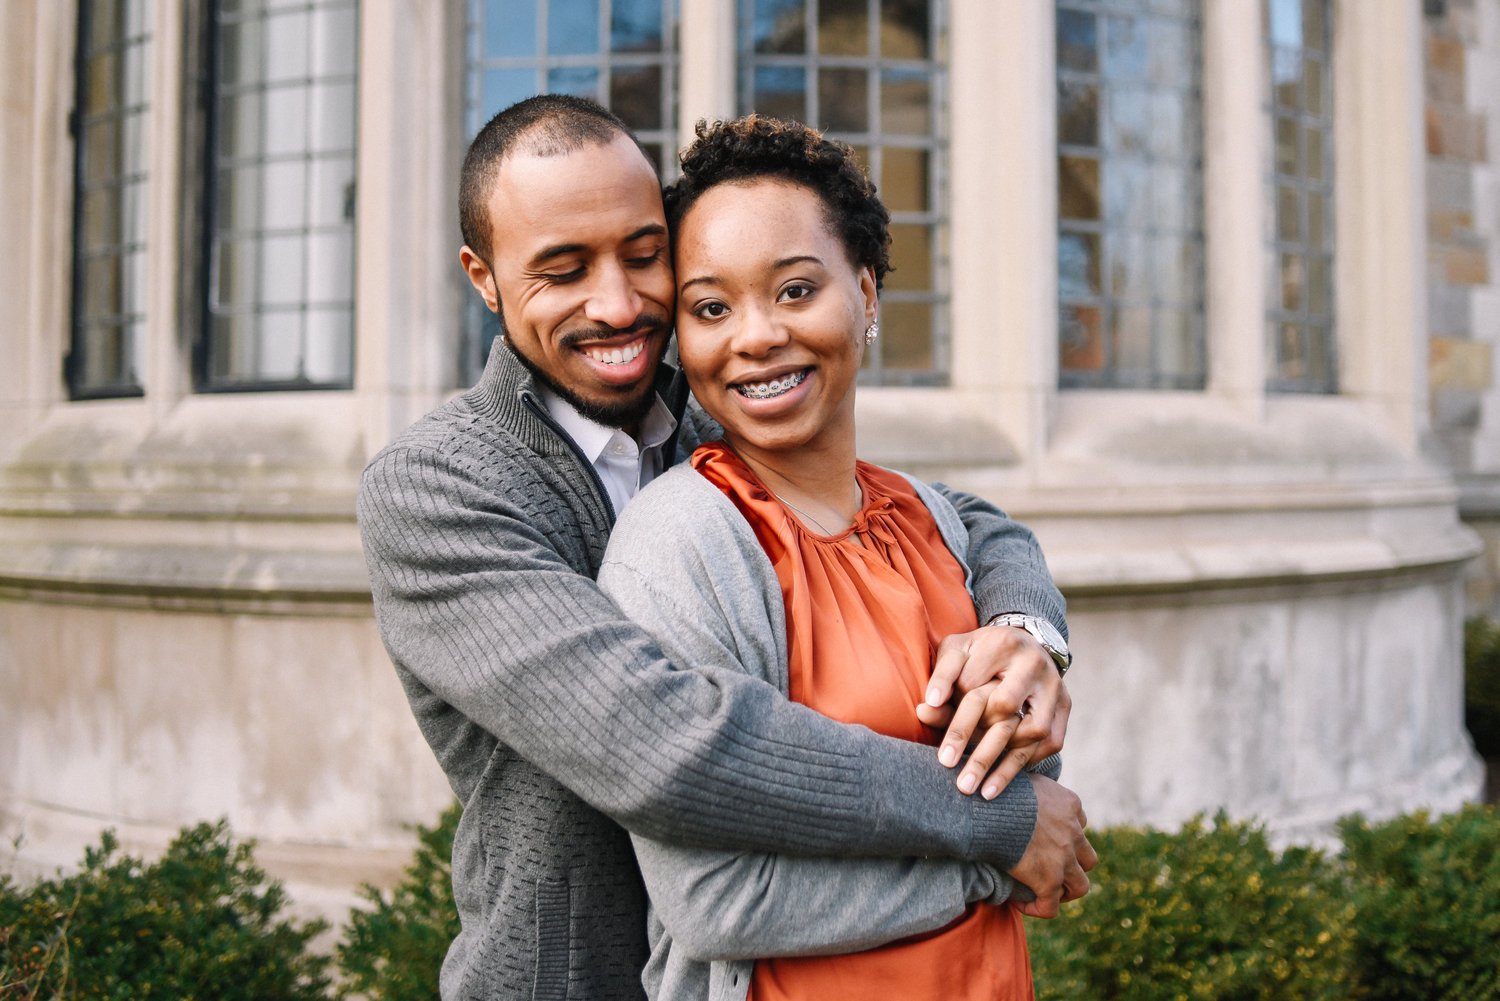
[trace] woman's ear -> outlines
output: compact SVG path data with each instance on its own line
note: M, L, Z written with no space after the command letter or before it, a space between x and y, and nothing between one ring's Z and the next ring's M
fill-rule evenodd
M864 299L864 317L866 325L876 321L878 313L878 290L873 266L866 266L860 269L859 285L861 293Z

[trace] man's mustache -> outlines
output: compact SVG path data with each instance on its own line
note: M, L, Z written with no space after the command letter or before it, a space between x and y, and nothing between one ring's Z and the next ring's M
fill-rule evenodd
M634 336L669 330L670 325L665 315L642 315L628 328L617 328L601 325L594 328L570 331L563 335L558 343L564 348L573 348L580 344L625 336Z

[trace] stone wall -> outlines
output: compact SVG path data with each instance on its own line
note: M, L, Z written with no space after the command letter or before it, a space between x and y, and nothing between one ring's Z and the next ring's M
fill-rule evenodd
M1433 438L1438 456L1453 469L1461 487L1463 516L1486 539L1486 553L1469 570L1468 601L1470 610L1500 615L1500 392L1496 381L1495 346L1500 340L1500 164L1493 150L1500 131L1500 0L1430 0L1424 5L1425 91L1429 259L1428 270L1429 385Z

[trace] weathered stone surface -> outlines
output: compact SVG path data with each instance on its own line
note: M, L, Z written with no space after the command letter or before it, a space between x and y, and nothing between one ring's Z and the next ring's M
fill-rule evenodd
M1494 385L1493 366L1493 347L1490 343L1444 337L1433 337L1430 344L1429 367L1429 383L1435 389L1459 390L1477 393L1490 389Z

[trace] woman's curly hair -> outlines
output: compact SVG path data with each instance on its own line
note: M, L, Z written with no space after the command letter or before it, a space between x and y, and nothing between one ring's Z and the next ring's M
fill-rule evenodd
M696 139L680 156L681 176L664 189L666 216L674 236L685 214L703 193L722 183L774 178L805 186L819 196L827 211L829 221L853 266L873 268L878 290L889 270L889 214L848 144L826 138L821 132L801 124L753 114L732 121L709 123L701 119L696 126Z

